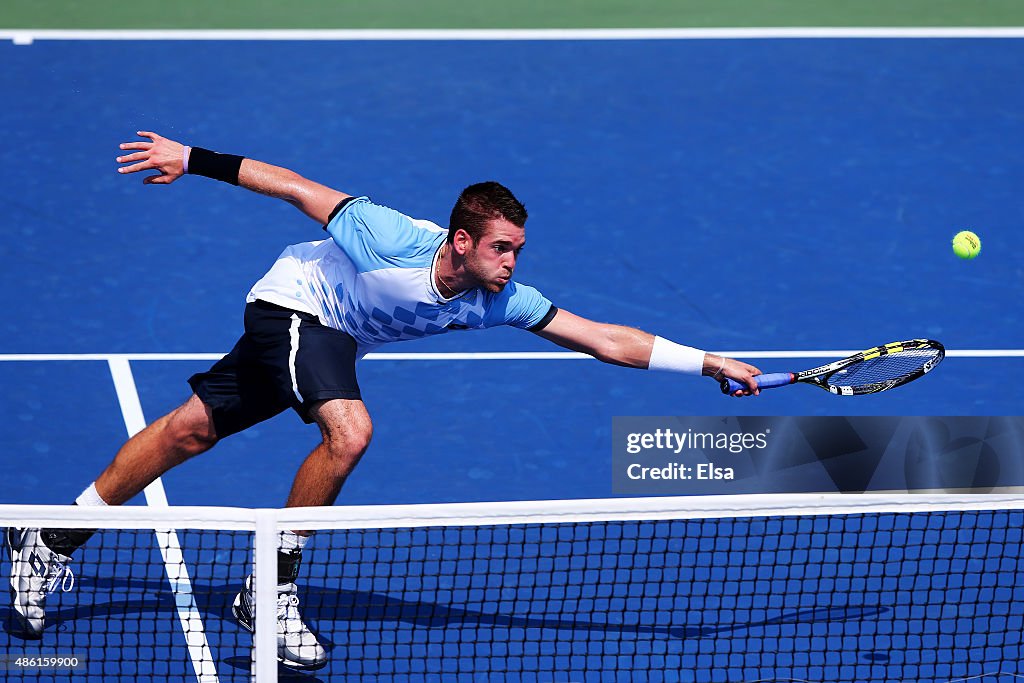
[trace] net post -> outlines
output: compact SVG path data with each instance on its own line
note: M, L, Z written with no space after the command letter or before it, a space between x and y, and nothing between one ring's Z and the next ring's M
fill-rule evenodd
M254 538L255 628L253 642L255 683L277 683L278 678L277 655L276 610L277 588L277 570L276 561L278 541L277 520L277 510L256 510L256 522Z

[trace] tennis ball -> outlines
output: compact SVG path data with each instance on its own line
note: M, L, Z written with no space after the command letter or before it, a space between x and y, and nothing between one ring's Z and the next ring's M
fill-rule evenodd
M962 259L974 259L980 252L981 246L981 242L978 236L973 232L964 230L955 235L952 241L952 247L955 255Z

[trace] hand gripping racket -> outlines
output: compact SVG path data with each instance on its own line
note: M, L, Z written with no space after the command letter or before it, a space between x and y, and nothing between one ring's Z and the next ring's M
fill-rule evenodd
M936 340L914 339L874 347L833 363L800 372L771 373L754 377L760 389L774 388L800 382L812 384L828 391L833 394L846 396L876 393L900 386L916 379L931 371L941 362L945 354L944 346ZM721 384L722 392L730 395L739 390L746 390L747 386L726 378Z

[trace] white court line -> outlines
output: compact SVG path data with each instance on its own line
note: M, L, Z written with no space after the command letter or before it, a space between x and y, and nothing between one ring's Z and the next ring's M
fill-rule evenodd
M391 352L367 354L363 359L370 361L475 361L498 360L594 360L589 355L573 352L504 352L427 352L413 353ZM76 354L58 353L54 354L0 354L0 362L92 361L118 362L139 361L216 361L223 357L224 353L90 353ZM809 350L711 351L717 354L732 358L771 359L830 358L842 358L859 352L864 349L842 350ZM946 349L946 356L964 358L1024 358L1024 349Z
M219 679L202 620L194 598L191 581L185 564L176 530L169 528L157 528L155 532L194 669L199 683L218 683ZM128 359L112 358L108 362L125 424L130 438L146 427L146 423ZM144 490L148 506L166 508L168 503L162 480L158 478Z
M166 30L132 29L96 29L92 30L0 28L0 39L13 41L16 45L29 45L39 40L86 41L140 40L261 41L422 41L445 40L501 41L548 40L710 40L861 38L884 39L905 38L1024 38L1024 27L724 27L720 28L621 28L599 29L572 28L528 29L192 29Z

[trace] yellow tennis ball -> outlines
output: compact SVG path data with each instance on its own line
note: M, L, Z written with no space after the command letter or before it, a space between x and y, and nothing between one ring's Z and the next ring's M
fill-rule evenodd
M964 230L955 235L952 241L952 247L955 255L962 259L973 259L979 254L981 247L981 242L978 236L973 232Z

